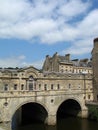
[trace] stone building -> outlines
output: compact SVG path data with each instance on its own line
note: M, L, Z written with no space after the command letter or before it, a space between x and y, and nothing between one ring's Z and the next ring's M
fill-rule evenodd
M92 61L91 59L87 59L87 58L79 60L80 59L75 59L71 60L70 55L71 54L65 54L67 55L63 56L58 55L57 51L53 56L54 57L49 57L51 56L47 55L43 66L43 71L46 72L53 72L66 73L64 74L69 73L71 73L76 74L74 73L80 74L78 73L82 74L85 73L85 74L89 73L87 74L92 74Z
M98 38L95 38L94 41L94 46L92 52L92 57L93 71L93 81L94 95L94 100L97 101L98 101Z
M36 118L50 125L54 125L56 123L58 116L59 118L60 113L63 114L65 113L70 114L84 118L87 118L88 114L88 109L86 105L86 102L95 100L96 95L98 96L98 90L97 86L98 82L97 83L98 74L96 70L98 62L96 63L97 59L98 61L97 55L98 49L95 48L98 47L97 41L98 43L98 39L94 40L94 42L95 47L92 52L92 59L94 60L84 59L80 59L82 60L75 59L71 60L70 55L71 54L64 55L66 56L61 56L56 53L51 58L48 54L46 57L42 70L37 69L32 66L25 68L1 68L0 71L0 122L11 124L8 126L13 127L13 123L20 124L24 121L25 117L30 121L36 120ZM93 75L92 62L93 60L94 76L94 83L95 89L93 89ZM32 113L31 111L32 110L36 113ZM96 92L95 97L94 96L94 92ZM66 111L63 110L66 109ZM31 108L30 110L28 109Z

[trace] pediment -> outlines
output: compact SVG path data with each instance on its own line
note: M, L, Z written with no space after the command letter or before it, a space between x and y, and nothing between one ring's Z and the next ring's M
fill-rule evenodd
M36 68L32 66L28 66L30 67L23 68L19 71L21 71L25 73L26 77L30 78L29 77L31 76L35 78L37 78L39 73L41 73L39 72L41 71Z

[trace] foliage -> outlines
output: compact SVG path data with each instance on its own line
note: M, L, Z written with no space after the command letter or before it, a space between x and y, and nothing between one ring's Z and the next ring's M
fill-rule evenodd
M89 106L89 110L88 108L89 112L89 119L93 120L98 121L98 107L96 106Z

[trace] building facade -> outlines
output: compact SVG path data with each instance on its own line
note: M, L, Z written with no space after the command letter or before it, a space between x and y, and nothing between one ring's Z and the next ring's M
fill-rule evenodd
M47 55L43 66L43 71L46 72L56 72L68 74L68 73L77 74L92 74L92 59L84 59L78 60L80 59L75 59L71 60L70 55L71 54L65 54L67 55L63 56L58 55L57 51L53 56L54 57L49 57L51 56Z
M17 124L21 123L22 119L22 114L25 113L24 110L23 106L31 103L35 105L33 107L41 109L40 113L38 114L40 119L42 120L49 125L53 125L56 123L59 109L59 108L64 105L61 105L67 101L71 102L73 105L73 113L74 115L78 108L77 116L84 118L87 118L88 114L88 109L86 105L87 100L88 101L92 101L97 100L98 96L98 87L97 89L98 83L98 74L96 69L98 65L98 39L94 40L94 48L92 52L92 59L94 60L84 59L80 60L76 59L72 60L70 58L70 54L64 55L66 56L61 56L56 53L51 58L48 54L46 57L42 70L37 69L32 66L25 68L1 68L0 71L0 122L3 123L10 124L11 128L14 120L18 123ZM93 69L94 71L94 77L93 74ZM93 63L93 68L92 66Z
M93 81L94 95L94 100L97 101L98 101L98 38L95 38L94 41L94 46L92 52L92 57L93 71Z

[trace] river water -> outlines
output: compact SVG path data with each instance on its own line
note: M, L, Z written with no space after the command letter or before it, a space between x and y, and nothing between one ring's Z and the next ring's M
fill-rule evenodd
M35 123L36 124L26 126L22 126L16 130L98 130L98 122L90 121L91 120L76 118L70 117L68 118L59 120L56 126L48 126L43 124L39 124Z
M54 126L50 126L42 124L37 123L30 125L26 125L22 126L17 129L12 129L15 130L98 130L98 122L93 121L85 119L82 119L73 117L69 117L65 119L61 119L56 123L58 124ZM3 129L2 125L0 125L0 130L9 130L9 129L4 127Z

